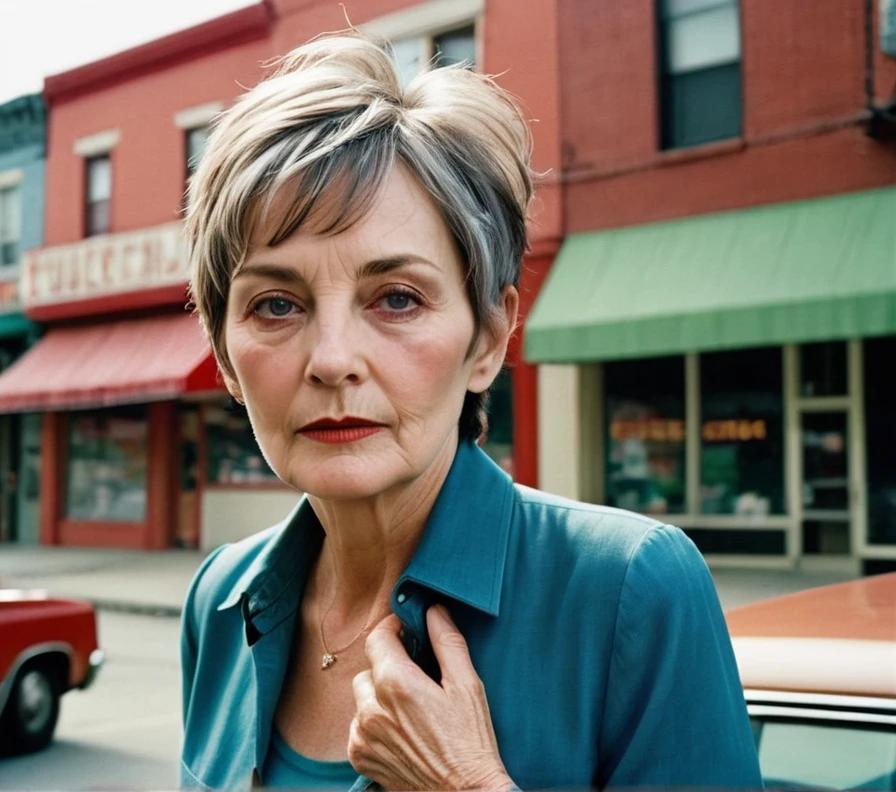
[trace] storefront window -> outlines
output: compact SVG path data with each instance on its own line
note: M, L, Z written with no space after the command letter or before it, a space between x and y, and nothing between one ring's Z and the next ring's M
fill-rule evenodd
M482 445L483 450L509 474L513 476L513 417L512 376L509 370L503 369L490 389L488 405L488 429L485 440Z
M86 412L72 413L69 418L69 440L66 516L72 520L121 522L142 522L146 515L146 492L148 419L145 404Z
M701 423L701 513L706 514L763 515L784 513L784 474L782 360L780 347L702 354L700 359Z
M650 514L682 513L685 509L685 414L684 359L680 357L606 363L604 367L606 395L606 447L608 451L606 470L606 490L609 505Z
M265 484L279 481L267 464L255 440L249 421L243 410L209 405L204 411L206 428L208 469L208 482L213 485Z
M868 544L896 545L896 413L893 406L892 369L896 358L896 336L867 340L864 344L864 378L868 496Z
M847 344L841 341L804 344L799 348L800 372L800 393L804 397L841 396L847 394Z

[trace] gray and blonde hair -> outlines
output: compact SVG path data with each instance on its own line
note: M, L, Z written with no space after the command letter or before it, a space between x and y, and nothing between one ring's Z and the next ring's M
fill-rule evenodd
M189 186L186 223L191 259L191 296L225 378L235 379L227 353L224 329L230 282L246 256L254 233L264 232L268 246L278 244L307 222L319 233L339 233L365 214L397 161L409 169L433 198L457 246L466 270L467 291L479 332L495 327L505 287L518 285L526 238L526 216L532 193L529 132L513 99L489 77L455 66L428 70L402 88L393 58L377 44L353 32L316 38L282 58L273 74L246 93L217 120L201 162ZM467 393L460 421L461 437L476 439L485 428L485 394ZM270 211L275 196L287 191L289 209L272 218Z

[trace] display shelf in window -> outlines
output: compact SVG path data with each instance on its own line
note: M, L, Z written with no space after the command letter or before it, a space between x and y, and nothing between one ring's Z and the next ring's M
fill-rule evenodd
M204 410L207 456L207 482L209 486L235 487L259 485L268 486L281 486L281 482L269 467L256 443L248 418L242 408L214 405L207 405Z

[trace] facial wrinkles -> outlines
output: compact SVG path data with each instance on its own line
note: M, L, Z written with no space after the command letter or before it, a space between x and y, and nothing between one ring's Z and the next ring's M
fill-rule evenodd
M339 499L365 490L360 481L380 482L379 496L365 506L399 524L413 522L421 508L426 509L441 478L433 472L450 463L457 440L457 420L474 362L467 354L474 329L473 313L467 297L461 264L451 236L435 208L404 179L395 179L369 217L337 235L327 236L301 230L274 248L256 248L245 265L246 288L240 275L232 293L244 301L274 293L295 301L301 308L282 323L263 325L253 313L247 321L228 321L228 347L260 442L275 469L293 486ZM319 447L296 431L313 420L354 415L387 425L386 431L356 445ZM422 307L405 319L389 316L378 302L392 285L403 285L423 295ZM417 263L361 277L366 263L404 256L423 256L435 266ZM296 272L302 279L284 282L275 276L254 277L248 271L262 264Z

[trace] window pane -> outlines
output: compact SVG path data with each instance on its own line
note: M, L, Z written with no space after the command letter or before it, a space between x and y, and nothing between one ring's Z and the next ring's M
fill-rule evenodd
M868 516L868 543L896 545L896 412L893 405L892 371L896 357L896 335L882 338L866 340L863 345L865 414L867 446Z
M674 75L740 60L740 38L738 8L736 4L719 6L697 13L667 21L667 70Z
M209 483L226 485L262 483L278 481L275 474L271 471L256 443L248 419L242 411L230 410L224 407L209 406L205 412L207 439L208 479Z
M800 392L803 397L847 395L847 348L845 342L825 342L823 343L805 344L800 347Z
M803 414L801 436L803 467L803 510L832 510L846 512L849 508L848 456L848 428L846 411L831 412L808 412Z
M109 200L103 200L94 202L88 206L87 227L87 236L107 233L109 230Z
M647 513L659 514L683 512L685 503L685 452L684 359L679 357L609 363L604 366L607 410L606 445L608 452L606 468L607 499L610 505Z
M402 85L407 85L418 74L423 71L428 54L425 39L421 37L414 37L410 38L400 39L391 42L391 47L397 66Z
M434 65L438 67L459 63L465 63L474 69L476 65L476 54L474 26L470 25L463 28L446 32L434 37L433 46L435 57Z
M144 405L72 414L69 420L69 453L66 514L70 519L94 521L116 521L139 522L146 518L147 416Z
M701 510L704 514L768 515L784 513L784 454L782 361L780 348L703 354L700 359L701 423Z
M688 146L736 137L741 133L741 75L739 62L706 70L665 77L663 104L663 146L667 148Z
M891 728L856 725L803 722L769 721L763 723L758 733L758 754L764 782L769 787L893 790L894 769L896 765L896 733Z
M0 191L0 242L18 242L21 237L21 194L19 189L13 188Z
M720 527L686 528L685 532L703 554L771 555L783 555L786 551L786 535L783 530L769 529L733 529Z
M198 165L207 144L210 133L209 127L204 126L188 130L186 134L186 140L187 172L192 174Z
M2 242L0 245L0 266L7 266L16 264L19 256L18 243L14 242Z
M89 159L87 164L88 176L88 191L87 196L89 202L108 200L111 196L111 162L108 156Z

